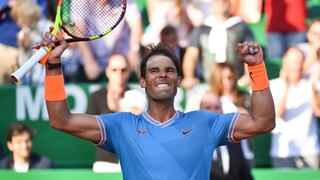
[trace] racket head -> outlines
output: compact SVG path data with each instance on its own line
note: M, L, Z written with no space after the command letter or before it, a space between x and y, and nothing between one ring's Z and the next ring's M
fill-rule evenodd
M61 4L61 9L59 10L60 16L60 26L67 35L72 38L66 39L67 42L86 41L94 40L99 38L109 33L120 23L124 16L126 11L127 0L62 0L60 6Z

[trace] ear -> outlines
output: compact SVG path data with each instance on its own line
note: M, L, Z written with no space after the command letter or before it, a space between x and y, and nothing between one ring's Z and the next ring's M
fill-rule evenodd
M142 77L139 78L139 83L141 88L146 88L146 82L144 78Z
M12 143L8 141L7 144L8 149L12 152L13 150L13 144Z
M182 77L180 76L178 76L177 86L180 88L181 87Z

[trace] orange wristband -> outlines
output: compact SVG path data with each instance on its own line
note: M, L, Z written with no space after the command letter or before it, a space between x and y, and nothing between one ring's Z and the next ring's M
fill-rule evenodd
M61 101L66 99L67 97L64 87L64 80L63 75L58 75L48 76L48 74L45 78L45 97L46 101Z
M248 68L250 79L250 84L252 91L257 91L266 89L269 87L269 83L266 69L265 64L263 61L262 63L261 63L257 65L252 66L248 66Z

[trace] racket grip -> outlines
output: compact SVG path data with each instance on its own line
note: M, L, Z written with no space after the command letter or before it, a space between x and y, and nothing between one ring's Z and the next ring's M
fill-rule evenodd
M16 82L19 82L24 75L47 54L48 52L45 48L41 48L19 68L13 73L11 75L11 79Z

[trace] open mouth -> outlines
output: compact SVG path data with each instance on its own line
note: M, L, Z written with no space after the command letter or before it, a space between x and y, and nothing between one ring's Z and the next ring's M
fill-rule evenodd
M156 84L156 88L161 90L165 90L170 89L170 87L168 83L158 83L160 84Z
M169 84L165 83L160 83L162 84L157 84L156 87L163 88L169 87Z

